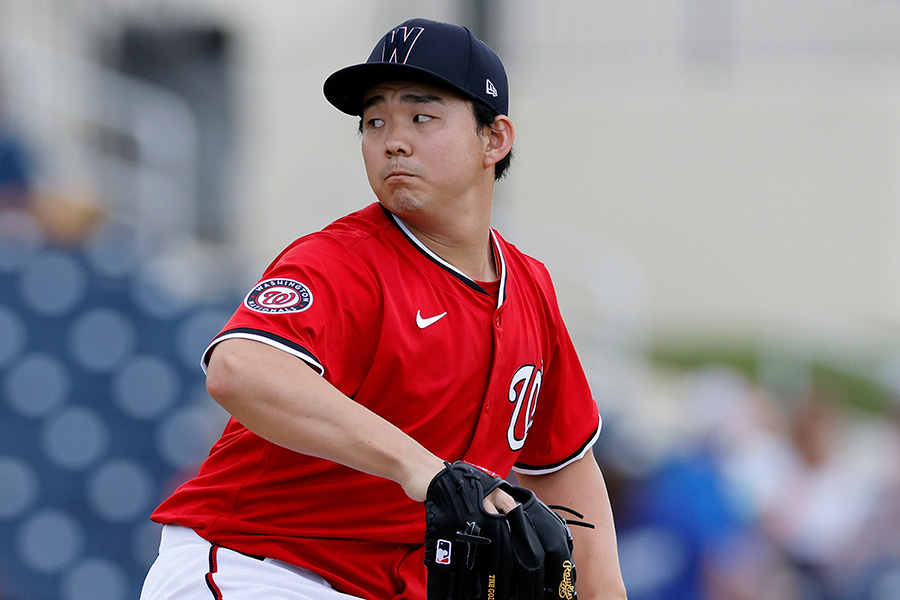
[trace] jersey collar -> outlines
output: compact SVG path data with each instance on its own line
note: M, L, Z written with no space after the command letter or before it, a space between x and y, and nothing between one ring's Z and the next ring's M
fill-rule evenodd
M481 293L488 294L486 290L474 280L459 269L436 254L417 238L401 219L380 205L386 216L412 244L413 246L430 260L448 272L471 288ZM507 277L507 267L505 258L496 232L492 229L490 231L493 248L496 253L500 275L500 281L497 307L502 306L505 301L505 293Z

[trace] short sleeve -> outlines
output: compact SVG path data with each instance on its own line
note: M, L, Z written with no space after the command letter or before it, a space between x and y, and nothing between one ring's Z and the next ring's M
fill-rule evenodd
M592 448L600 433L601 423L599 412L581 363L557 308L556 312L554 352L545 368L534 419L525 444L516 461L514 468L516 472L536 475L554 472L583 457Z
M256 340L292 354L307 363L347 395L352 395L359 386L374 352L375 317L380 313L381 300L373 276L350 246L321 232L297 240L275 259L257 283L248 291L241 304L204 353L202 362L204 370L216 345L225 339L240 338Z

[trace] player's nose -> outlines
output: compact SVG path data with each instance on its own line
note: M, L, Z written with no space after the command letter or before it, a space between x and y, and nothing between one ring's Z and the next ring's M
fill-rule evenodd
M401 127L391 127L385 139L385 152L387 156L402 155L409 155L412 151L412 145L408 133Z
M401 155L407 155L410 153L408 149L408 145L401 141L397 140L395 141L391 141L386 144L386 153L388 156Z

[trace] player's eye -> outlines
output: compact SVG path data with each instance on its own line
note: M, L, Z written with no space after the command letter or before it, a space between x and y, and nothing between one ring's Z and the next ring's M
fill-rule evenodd
M421 123L426 122L432 119L433 117L428 115L420 114L419 114L414 117L413 121L416 123Z
M375 118L368 120L368 127L371 128L379 128L383 127L385 123L382 119Z

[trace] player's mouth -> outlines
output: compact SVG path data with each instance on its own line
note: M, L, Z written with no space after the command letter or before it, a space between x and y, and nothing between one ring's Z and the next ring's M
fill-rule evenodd
M391 165L383 171L382 178L386 181L402 181L417 176L413 170L406 168L402 168L395 165Z
M389 173L385 178L386 181L400 181L408 179L415 176L411 173L400 171Z

